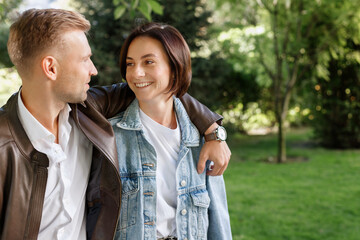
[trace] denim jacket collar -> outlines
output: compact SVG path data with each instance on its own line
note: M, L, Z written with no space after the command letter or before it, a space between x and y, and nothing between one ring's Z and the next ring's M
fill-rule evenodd
M181 139L185 146L198 146L200 143L200 136L199 132L195 126L191 121L183 105L179 99L173 96L175 110L181 130ZM128 130L142 130L143 126L140 117L140 111L139 104L137 99L135 99L124 112L123 118L116 124L117 127Z

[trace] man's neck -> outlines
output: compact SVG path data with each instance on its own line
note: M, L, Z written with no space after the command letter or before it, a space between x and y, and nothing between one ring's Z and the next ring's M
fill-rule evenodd
M62 103L55 103L50 97L45 94L47 93L40 94L36 94L36 93L23 88L21 91L21 98L24 104L27 109L33 116L41 124L49 131L54 135L57 143L58 143L58 128L59 114L61 110L65 107L66 103L60 104Z

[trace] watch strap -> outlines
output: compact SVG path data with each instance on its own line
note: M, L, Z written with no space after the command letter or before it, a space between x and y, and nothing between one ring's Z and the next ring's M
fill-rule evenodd
M204 135L205 140L206 142L214 140L217 140L216 131L216 130L210 133L211 134Z

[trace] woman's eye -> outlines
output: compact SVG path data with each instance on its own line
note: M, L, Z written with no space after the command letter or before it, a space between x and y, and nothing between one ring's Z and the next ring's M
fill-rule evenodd
M126 66L133 66L133 63L126 63Z
M146 60L146 64L150 64L155 63L151 60Z

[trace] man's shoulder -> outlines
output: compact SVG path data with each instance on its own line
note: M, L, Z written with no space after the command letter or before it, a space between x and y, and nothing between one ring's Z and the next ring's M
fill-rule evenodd
M12 122L10 118L10 114L16 111L17 92L10 97L5 105L0 108L0 147L2 147L6 145L11 142L15 142L11 132L10 128L10 124L12 124Z
M9 143L14 141L10 131L9 124L9 115L7 111L3 108L0 108L0 148Z
M4 130L4 128L8 127L10 109L9 108L7 105L5 105L0 108L0 129ZM3 131L0 131L0 135L2 135Z

